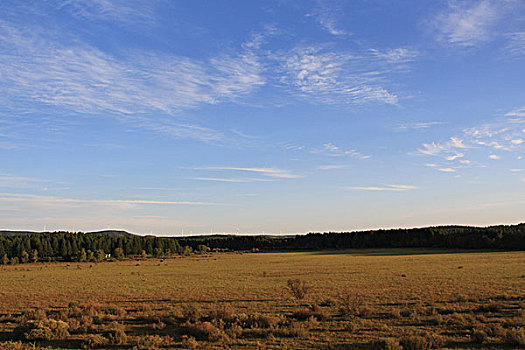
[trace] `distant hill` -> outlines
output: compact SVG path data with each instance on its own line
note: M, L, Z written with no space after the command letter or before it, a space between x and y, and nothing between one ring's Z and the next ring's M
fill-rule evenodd
M135 235L126 231L120 230L101 230L103 231L86 232L86 234L105 235L114 236L131 237L135 236ZM26 231L20 231L2 230L4 231L0 231L0 235L12 236L17 235L22 235L43 234L50 234L58 232L62 232L64 231L48 232Z
M87 232L87 234L95 234L104 235L117 236L130 237L137 236L134 234L130 233L126 231L120 230L103 230L101 231Z

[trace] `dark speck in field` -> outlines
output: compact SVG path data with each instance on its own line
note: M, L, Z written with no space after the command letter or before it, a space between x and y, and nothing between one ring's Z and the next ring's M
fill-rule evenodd
M463 266L458 266L458 269L463 269Z
M407 277L406 274L401 274L401 277Z

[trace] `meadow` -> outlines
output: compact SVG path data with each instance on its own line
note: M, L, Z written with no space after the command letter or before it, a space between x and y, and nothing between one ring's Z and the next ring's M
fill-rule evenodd
M465 349L525 347L525 252L495 252L400 249L270 253L216 253L164 259L135 259L96 263L40 263L0 266L0 348L11 349L55 348L60 349L94 348L113 349L195 348L202 349L417 349L443 348Z

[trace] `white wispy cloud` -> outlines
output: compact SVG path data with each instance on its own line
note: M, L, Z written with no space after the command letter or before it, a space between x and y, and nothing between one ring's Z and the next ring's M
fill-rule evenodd
M484 165L476 161L468 159L464 159L464 157L471 158L471 156L481 156L481 161L485 157L495 160L502 158L493 151L518 153L518 160L525 144L523 137L523 133L522 126L525 121L523 108L519 108L508 112L499 117L494 118L492 122L482 124L477 126L464 129L457 135L450 138L449 141L440 143L438 142L426 143L414 153L411 155L419 155L432 156L444 160L439 164L434 164L437 169L441 171L451 172L463 168L474 166L484 167ZM450 162L455 162L454 167L449 166Z
M515 109L506 113L505 116L512 117L525 117L525 107L520 107L522 108Z
M451 44L463 46L471 46L490 39L492 34L491 29L501 16L501 11L497 1L483 0L479 1L450 1L446 10L439 14L435 19L434 24L438 32L437 39Z
M422 129L426 129L430 128L434 126L444 124L441 122L431 121L433 122L424 122L406 123L400 124L394 128L398 130L409 130L413 129L417 130Z
M188 205L207 206L220 205L221 203L190 201L165 201L153 200L131 199L81 199L46 196L26 194L0 193L0 202L16 202L29 203L52 204L83 205L87 204L91 205L95 204L105 206L128 206L149 204L156 205Z
M222 167L216 166L218 167L197 167L191 169L198 170L208 170L229 171L233 171L248 172L257 173L271 178L290 179L301 178L302 176L294 174L290 171L285 169L269 168L264 168L242 167L225 167L227 166Z
M302 96L320 102L330 104L358 104L370 102L377 102L389 104L398 104L398 96L388 88L388 77L391 73L406 70L406 63L413 60L414 54L409 50L400 48L389 51L368 50L364 52L336 52L327 47L310 46L306 47L298 47L288 52L282 52L277 55L282 58L282 75L280 82L295 89Z
M449 141L445 143L434 143L434 142L422 145L423 148L418 149L418 153L426 155L438 156L448 152L455 152L456 149L464 149L469 147L464 144L464 140L457 137L451 137ZM457 153L452 156L453 158Z
M322 170L329 170L338 169L342 169L346 167L345 165L321 165L317 167L317 169Z
M456 172L456 170L452 168L448 167L449 168L438 168L439 171L444 172Z
M256 88L265 84L257 57L247 49L242 49L238 54L222 55L205 60L197 60L186 57L158 53L154 55L138 52L128 52L124 57L111 55L97 48L78 41L73 45L62 45L47 38L43 29L34 27L32 32L20 30L5 22L0 22L0 42L4 48L0 53L0 89L3 94L4 108L15 110L32 103L57 107L65 113L102 114L113 115L127 121L169 133L175 136L202 138L207 140L221 138L220 134L203 127L171 118L143 117L154 114L173 116L184 110L197 108L203 105L235 100L250 93Z
M517 58L521 57L525 55L525 31L517 32L511 33L507 35L508 39L508 42L505 49L505 57L508 58L508 57Z
M464 157L464 154L462 153L458 153L456 154L451 156L447 156L446 159L452 161L456 159Z
M195 177L192 179L202 181L223 182L239 183L260 182L269 182L274 181L276 180L265 178L228 178L208 177Z
M326 3L319 3L319 6L313 11L306 16L311 17L320 25L322 29L335 36L340 36L351 35L351 33L341 28L341 26L339 25L337 16L338 10L336 7L330 6Z
M41 187L46 184L50 182L49 180L31 177L11 175L12 174L4 174L0 173L0 187L7 188L30 188Z
M361 153L356 150L352 149L344 149L331 143L325 143L321 149L314 149L309 152L316 154L321 154L329 156L338 157L348 157L356 159L360 159L362 160L367 159L371 157L371 155L366 155Z
M388 184L390 185L382 186L364 186L348 187L346 188L352 190L373 191L386 191L401 192L418 189L418 187L409 185Z
M76 17L91 20L102 20L106 21L119 22L125 25L142 26L145 24L153 24L155 20L154 12L156 1L139 0L131 2L124 0L76 0L58 1L52 0L58 10L66 12Z

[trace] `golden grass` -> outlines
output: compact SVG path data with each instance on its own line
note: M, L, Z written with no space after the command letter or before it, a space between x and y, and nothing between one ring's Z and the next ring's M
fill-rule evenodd
M480 343L504 346L512 341L516 347L524 333L525 313L525 252L455 252L399 249L391 250L351 250L342 252L223 254L162 260L128 261L99 263L63 263L4 266L0 269L0 341L19 340L13 331L18 324L38 318L58 319L68 322L71 335L60 340L38 341L37 345L59 348L73 347L146 348L223 348L349 348L356 346L363 348L395 348L404 344L406 348L424 341L429 347L447 344L456 348L476 348ZM298 280L308 285L306 297L300 301L293 297L287 285L288 280ZM36 312L29 309L46 310L48 315Z

